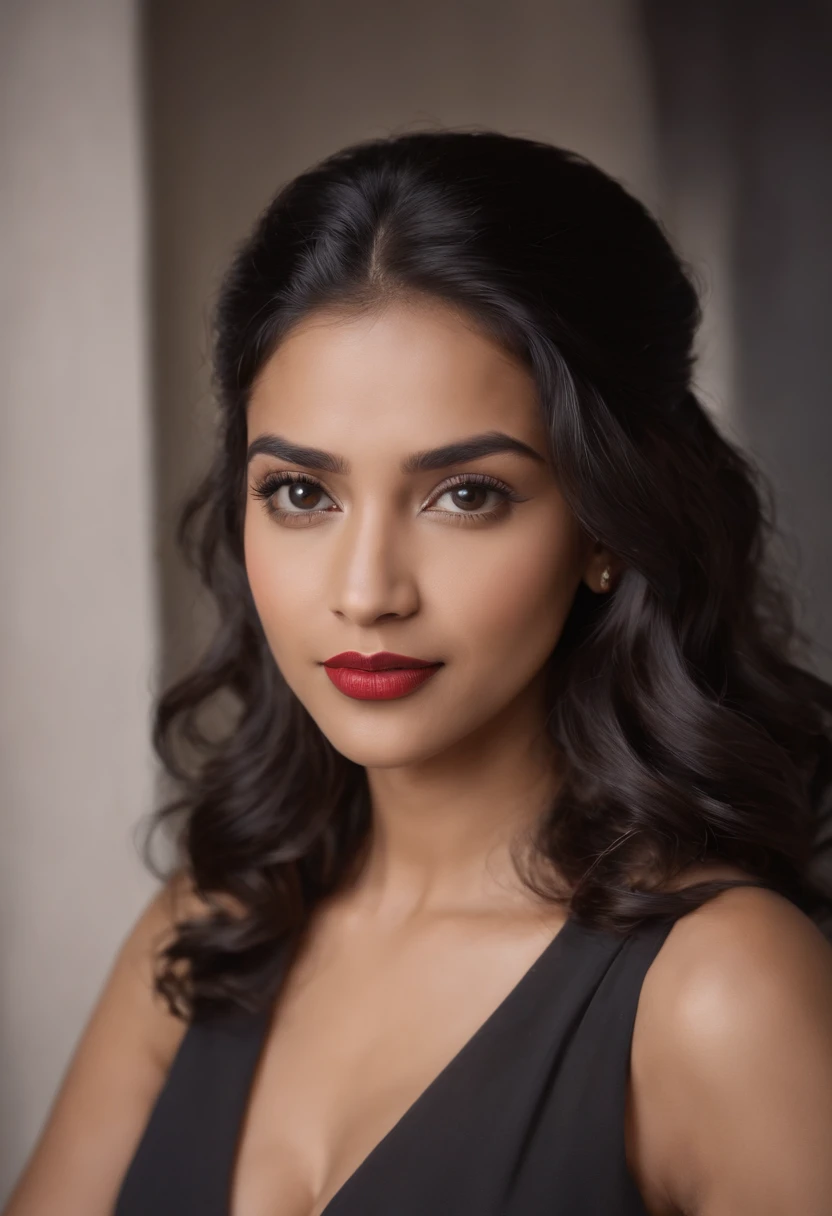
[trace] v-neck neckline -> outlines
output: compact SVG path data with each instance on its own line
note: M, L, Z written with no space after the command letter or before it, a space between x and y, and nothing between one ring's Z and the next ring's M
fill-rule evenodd
M532 978L538 976L548 963L561 955L569 934L577 928L577 923L570 912L556 933L499 1003L403 1112L396 1121L368 1152L328 1201L317 1216L338 1216L338 1207L372 1169L375 1163L389 1147L390 1143L400 1138L447 1080L491 1032L516 1002ZM279 999L280 993L286 979L291 951L288 944L281 963L282 971L275 1000ZM262 1038L254 1065L255 1071L263 1052L271 1020L271 1015L264 1018Z

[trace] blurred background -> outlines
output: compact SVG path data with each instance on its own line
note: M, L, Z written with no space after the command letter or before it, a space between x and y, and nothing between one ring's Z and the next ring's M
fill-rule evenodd
M216 285L233 249L280 184L332 150L359 139L430 126L487 127L566 145L593 159L651 206L692 268L706 303L697 386L726 431L754 454L776 488L783 552L818 671L832 679L832 581L829 465L832 454L827 332L832 314L832 6L823 0L502 0L0 0L0 377L0 715L2 746L0 784L0 1202L22 1166L120 942L156 885L138 860L135 833L161 795L148 735L153 695L189 662L207 627L206 609L172 546L177 507L205 464L213 419L209 375L209 317Z

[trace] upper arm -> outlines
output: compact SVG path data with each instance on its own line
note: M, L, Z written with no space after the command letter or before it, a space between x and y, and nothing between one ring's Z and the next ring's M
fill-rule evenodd
M658 1190L680 1211L693 1216L734 1216L745 1212L761 1216L832 1216L832 948L815 925L787 900L767 890L729 890L676 923L646 977L632 1053L633 1090L640 1141Z
M174 918L182 915L181 899L193 904L179 878L164 886L148 904L120 948L65 1073L39 1139L9 1201L4 1216L36 1216L59 1211L65 1216L109 1216L128 1162L137 1145L173 1055L186 1028L184 1021L170 1013L164 1000L152 990L154 954L170 935Z

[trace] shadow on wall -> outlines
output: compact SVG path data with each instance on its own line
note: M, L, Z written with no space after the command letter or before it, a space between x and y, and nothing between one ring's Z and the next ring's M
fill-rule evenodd
M832 8L822 0L794 0L787 6L775 0L674 0L640 0L656 101L659 163L669 198L709 193L711 204L721 213L729 259L734 337L734 415L741 438L773 482L787 556L804 610L801 624L815 641L814 655L818 673L832 679L832 485L827 472L832 446L832 381L827 354L829 318L832 314L832 157Z

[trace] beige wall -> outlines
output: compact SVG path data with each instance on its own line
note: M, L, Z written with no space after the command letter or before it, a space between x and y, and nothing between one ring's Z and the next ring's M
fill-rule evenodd
M143 196L134 14L130 0L4 0L0 22L0 219L2 302L0 333L0 720L0 1076L0 1200L5 1195L33 1139L121 936L152 888L134 853L130 831L152 802L153 772L147 741L147 712L156 652L150 542L151 503L145 358Z

